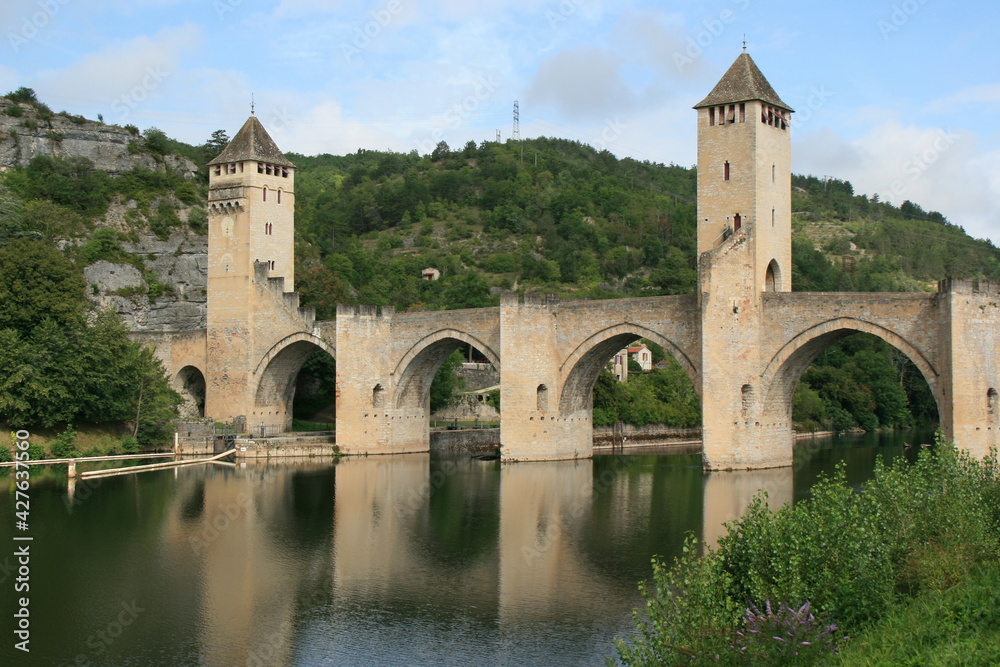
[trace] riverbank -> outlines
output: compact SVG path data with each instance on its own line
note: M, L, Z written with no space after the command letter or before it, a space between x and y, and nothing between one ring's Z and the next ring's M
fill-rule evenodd
M654 586L641 587L652 623L626 642L615 642L624 665L673 663L696 664L1000 664L1000 603L995 594L1000 576L1000 473L996 453L979 462L941 440L932 450L923 450L915 463L875 468L875 477L859 487L848 482L846 468L812 488L811 496L772 512L765 497L758 496L712 550L690 538L683 554L671 563L654 560Z

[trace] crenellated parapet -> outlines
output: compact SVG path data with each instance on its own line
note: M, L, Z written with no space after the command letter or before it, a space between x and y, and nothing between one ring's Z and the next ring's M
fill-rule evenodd
M994 280L962 278L957 278L951 277L938 282L938 294L947 294L994 297L1000 296L1000 282Z

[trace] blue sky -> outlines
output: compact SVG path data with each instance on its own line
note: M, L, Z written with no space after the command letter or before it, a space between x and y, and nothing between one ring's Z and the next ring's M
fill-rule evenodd
M933 0L848 0L836 3L735 0L665 2L592 0L384 0L379 2L302 0L6 0L0 7L0 92L27 85L52 107L115 123L159 127L175 138L201 144L220 127L233 134L247 117L253 91L259 117L283 149L306 154L354 152L357 148L429 151L439 139L455 146L511 134L513 101L519 101L521 136L560 136L608 149L618 156L689 165L695 163L695 104L709 91L740 52L745 33L749 52L781 97L794 108L793 171L850 179L858 191L900 203L906 198L941 212L975 236L1000 241L1000 64L996 47L1000 16L994 3Z

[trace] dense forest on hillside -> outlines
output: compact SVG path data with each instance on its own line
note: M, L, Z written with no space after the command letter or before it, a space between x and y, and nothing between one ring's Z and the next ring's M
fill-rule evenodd
M518 142L471 142L454 149L441 142L430 155L363 150L345 156L287 154L295 164L297 288L305 305L316 305L320 319L334 317L336 303L392 304L398 308L446 309L495 305L502 290L549 292L571 299L691 293L696 288L696 169L617 157L578 142L542 137ZM77 272L98 259L134 264L147 278L151 298L168 298L171 290L146 269L143 258L123 251L122 242L148 232L164 238L173 232L198 235L205 233L206 163L226 145L228 135L219 129L202 146L183 145L153 128L136 134L135 150L154 155L181 154L203 167L193 182L167 170L134 170L114 179L81 158L40 157L0 177L0 247L19 239L59 246ZM933 291L934 281L949 276L1000 278L1000 251L988 241L972 239L943 215L908 201L897 207L857 193L848 181L793 176L793 289L811 291ZM896 427L936 419L936 409L915 367L890 346L859 334L825 351L803 378L795 397L795 420L806 428ZM595 422L666 420L682 426L697 422L697 399L685 375L673 367L637 375L625 386L599 378L595 393ZM105 216L113 203L128 205L124 228L110 224ZM429 266L441 270L440 281L422 281L420 272ZM670 409L647 407L658 401L678 404ZM26 106L42 104L18 90Z

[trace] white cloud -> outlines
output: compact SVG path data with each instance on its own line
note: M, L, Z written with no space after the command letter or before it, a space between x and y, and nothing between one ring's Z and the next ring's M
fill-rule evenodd
M622 58L608 50L592 47L583 47L577 50L564 50L541 63L526 94L526 99L535 105L552 107L562 116L569 119L594 119L630 110L635 101L635 96L621 76Z
M164 29L152 37L141 36L87 55L64 69L40 71L34 78L33 85L41 98L58 107L87 107L91 109L104 109L109 115L109 122L122 122L140 107L156 106L152 100L165 99L164 90L178 70L181 54L195 50L201 43L201 30L196 26L189 24ZM175 99L184 100L186 95L179 89Z
M988 108L992 110L996 104L1000 102L1000 83L992 83L968 87L958 91L946 97L933 101L926 106L928 111L954 112L971 105L989 105Z
M906 126L890 119L858 139L850 140L828 129L804 133L796 137L793 150L793 171L801 173L833 176L850 180L859 194L878 194L881 199L897 205L908 199L928 210L940 210L952 223L962 225L972 236L989 238L1000 244L1000 179L992 167L1000 157L1000 149L983 148L983 139L969 132L955 132L945 128Z

